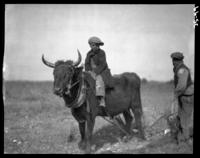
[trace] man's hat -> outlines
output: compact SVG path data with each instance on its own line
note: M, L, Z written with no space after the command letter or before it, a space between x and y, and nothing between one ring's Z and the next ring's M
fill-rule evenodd
M183 60L184 58L183 54L179 52L175 52L171 54L171 58L177 60Z
M101 45L105 45L104 44L101 40L100 38L93 36L94 37L90 37L88 41L89 44L93 43Z

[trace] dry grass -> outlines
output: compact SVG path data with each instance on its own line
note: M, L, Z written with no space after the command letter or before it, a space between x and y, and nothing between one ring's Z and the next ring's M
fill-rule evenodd
M71 115L70 111L71 110L64 106L63 100L52 93L52 82L4 82L5 89L4 112L4 152L7 153L73 153L80 154L84 152L79 150L77 144L80 139L80 135L78 129L78 124ZM147 126L154 122L165 110L169 108L172 98L172 85L164 83L156 83L152 82L141 85L141 92L144 115L144 120L145 126ZM147 144L147 142L138 142L135 138L127 143L121 142L120 137L122 133L118 129L101 118L97 116L94 131L93 147L97 153L103 153L99 150L103 148L112 148L117 153L138 153L132 150L140 146ZM166 123L162 123L155 128L162 129L166 127Z

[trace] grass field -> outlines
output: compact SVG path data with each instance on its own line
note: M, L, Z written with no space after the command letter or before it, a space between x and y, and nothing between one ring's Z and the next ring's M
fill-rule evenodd
M70 111L71 110L64 106L64 101L52 93L52 82L23 82L12 81L4 83L5 90L4 91L4 153L59 153L80 154L84 151L79 150L77 144L80 139L80 135L78 129L78 124L71 115ZM165 142L162 147L160 143L154 143L160 139L158 137L154 139L153 144L149 141L140 142L138 139L134 138L128 142L122 142L120 138L121 133L118 128L108 123L100 117L97 117L94 132L93 147L96 153L105 153L105 151L112 153L188 153L192 153L194 149L186 146L168 145ZM173 90L172 84L153 82L148 82L141 85L141 93L144 115L144 123L145 127L149 126L169 108L172 100ZM167 128L166 122L164 121L156 126L151 132Z

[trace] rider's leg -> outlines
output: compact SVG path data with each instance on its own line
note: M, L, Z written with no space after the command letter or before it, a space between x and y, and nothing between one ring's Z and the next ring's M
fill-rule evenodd
M99 101L99 105L102 106L106 107L105 106L105 87L104 82L101 75L97 75L96 78L96 95Z

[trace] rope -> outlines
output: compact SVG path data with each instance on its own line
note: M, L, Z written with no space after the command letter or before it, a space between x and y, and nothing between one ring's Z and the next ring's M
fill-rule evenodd
M76 85L76 84L80 82L80 80L79 80L73 84L70 88L70 89Z
M168 117L176 114L177 112L173 113L169 113L161 115L161 116L150 125L145 128L146 130L150 132L151 129L152 131L153 126L157 123L162 119L164 118L164 119L168 118ZM150 134L152 135L159 134L157 133L162 133L163 129L162 129L158 131L157 130L154 134Z

